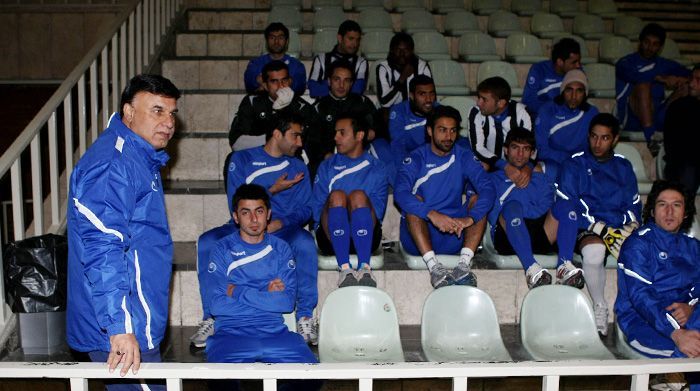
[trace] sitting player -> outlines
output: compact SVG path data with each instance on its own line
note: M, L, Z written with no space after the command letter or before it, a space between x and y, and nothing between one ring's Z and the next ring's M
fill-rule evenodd
M652 358L685 357L700 358L700 312L694 311L699 289L700 271L698 264L700 257L700 242L687 234L695 215L694 197L687 194L681 185L665 181L657 181L648 196L643 215L645 224L624 242L618 264L618 294L614 309L618 324L630 346L643 355ZM700 382L690 376L691 390L700 389Z
M218 241L211 253L207 268L209 285L206 290L212 314L215 320L215 334L208 340L206 352L208 362L231 363L250 363L255 362L278 363L318 363L316 358L300 335L289 331L281 314L293 311L296 298L296 264L291 249L284 241L266 233L268 222L271 217L270 200L266 190L259 185L244 184L238 187L232 201L233 219L240 229Z
M340 270L338 287L358 285L377 287L371 272L370 261L371 253L378 248L381 241L381 224L386 207L388 194L388 181L384 164L367 152L364 147L367 141L367 125L360 119L345 115L339 115L336 120L335 133L336 153L322 162L318 169L313 188L312 207L314 219L316 223L316 238L321 254L335 254ZM353 271L349 262L350 252L356 253L358 258L357 277Z
M534 258L533 253L546 254L556 251L555 241L570 243L568 247L573 247L577 232L577 226L561 203L553 209L556 175L556 169L541 163L534 167L530 160L535 152L535 141L533 133L523 128L516 128L511 130L505 140L504 153L508 164L518 169L522 169L528 164L533 174L526 187L519 188L509 179L504 170L498 170L490 175L497 193L493 208L489 214L489 221L493 231L494 245L499 254L506 255L516 254L521 262L526 273L527 286L531 288L551 283L552 277L547 270L542 268ZM561 278L556 282L573 286L582 273L571 264L570 258L559 255L557 267L562 269Z
M634 172L630 163L624 156L615 154L613 149L619 138L620 127L615 117L607 113L600 113L592 119L589 129L589 149L575 154L562 165L557 193L559 199L556 203L565 203L564 207L577 215L577 221L580 232L576 243L582 256L587 286L593 302L597 328L601 335L607 335L608 325L608 307L604 295L606 274L604 268L606 249L617 259L622 242L637 228L641 209L641 201ZM573 246L565 248L565 243L559 242L560 253L568 259L573 256Z
M428 120L426 128L430 141L413 150L401 163L394 193L396 201L402 212L400 238L403 248L411 254L422 255L430 273L432 287L437 288L452 284L476 285L476 277L471 271L471 260L485 230L485 217L493 203L494 189L487 175L470 150L455 144L459 132L461 117L457 110L449 106L437 106ZM453 254L460 253L460 261L451 274L438 260L436 254ZM476 188L477 195L470 198L467 193L468 206L462 202L468 184Z

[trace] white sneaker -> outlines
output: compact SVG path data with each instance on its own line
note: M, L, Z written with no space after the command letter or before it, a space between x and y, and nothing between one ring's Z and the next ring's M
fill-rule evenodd
M547 270L543 268L537 263L533 263L526 271L526 279L528 288L531 289L544 285L548 285L551 284L552 278L551 274Z
M303 337L305 342L314 345L318 345L318 324L317 320L313 318L304 317L299 319L297 323L297 332Z
M214 318L209 318L204 320L199 323L197 331L190 337L190 341L192 345L198 348L206 347L206 339L214 334Z
M557 269L556 273L557 279L557 284L566 285L581 289L585 283L583 270L574 266L572 262L567 260L562 263Z
M604 303L596 303L594 307L594 311L596 327L599 334L604 337L608 335L608 306Z

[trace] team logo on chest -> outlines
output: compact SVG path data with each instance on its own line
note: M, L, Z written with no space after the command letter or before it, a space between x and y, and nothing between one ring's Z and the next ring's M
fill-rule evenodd
M659 251L658 257L659 255L659 259L664 260L668 259L668 255L667 252L661 251L660 253Z
M333 116L329 114L329 115L326 116L326 121L328 122L332 122L333 120Z

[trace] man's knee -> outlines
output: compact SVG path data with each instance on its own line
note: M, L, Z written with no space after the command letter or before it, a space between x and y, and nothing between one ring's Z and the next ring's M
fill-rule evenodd
M645 82L641 83L639 83L634 85L631 90L631 95L629 96L633 99L639 99L639 98L648 96L651 92L651 83Z
M365 207L368 207L370 204L369 199L366 193L362 190L354 190L349 194L348 199L349 199L351 208L354 209Z
M501 213L505 220L509 221L514 218L522 218L524 213L522 205L519 201L512 200L505 203L502 207Z
M345 192L341 190L333 190L328 197L328 208L337 207L347 207L347 196Z
M582 257L584 263L588 265L603 265L605 259L606 253L606 248L603 242L599 237L595 236L587 236L582 239L580 244Z

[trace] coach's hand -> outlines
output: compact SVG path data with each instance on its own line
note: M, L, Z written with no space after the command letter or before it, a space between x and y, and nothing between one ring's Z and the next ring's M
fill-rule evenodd
M131 367L133 374L137 373L140 367L140 362L141 362L139 345L134 334L130 333L125 334L119 334L110 336L110 351L107 362L111 374L119 364L123 365L120 371L120 376L125 376Z
M671 335L673 341L680 351L689 357L694 358L700 356L700 332L695 330L679 329L673 331Z
M684 327L693 311L693 307L685 303L679 303L677 302L672 304L665 308L667 311L671 311L671 314L681 327Z

